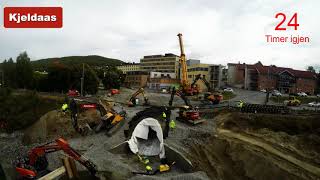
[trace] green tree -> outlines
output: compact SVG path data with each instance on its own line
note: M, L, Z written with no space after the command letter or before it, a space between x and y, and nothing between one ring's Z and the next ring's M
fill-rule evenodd
M30 58L28 56L26 52L22 52L24 53L20 53L16 61L16 67L17 77L20 77L18 78L17 79L17 83L19 88L31 88L33 80L33 70L30 62Z
M307 68L307 72L308 71L315 73L316 72L313 66L308 66Z
M103 83L105 88L108 89L116 88L120 88L120 87L124 80L124 77L121 71L116 68L117 67L111 66L104 70L103 75L100 75Z
M16 77L17 73L16 70L16 66L12 58L11 58L7 61L6 59L3 63L2 66L4 78L4 85L7 87L16 88L17 84L16 83L17 79Z
M74 83L72 81L72 72L71 68L64 65L56 61L49 66L48 73L48 87L49 91L64 92L65 92L70 88L72 87Z
M84 66L84 94L96 94L98 90L99 82L96 70L87 66ZM83 67L80 63L79 65L74 65L72 68L73 75L72 78L74 85L73 87L80 91L81 87L81 80Z

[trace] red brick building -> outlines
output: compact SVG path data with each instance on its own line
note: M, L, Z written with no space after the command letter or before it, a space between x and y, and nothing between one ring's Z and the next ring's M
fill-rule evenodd
M316 74L308 71L295 70L290 68L279 67L273 66L265 66L260 62L252 65L248 64L236 64L228 63L228 84L241 88L252 90L271 89L276 89L284 93L291 93L304 92L314 94L314 90L316 89Z

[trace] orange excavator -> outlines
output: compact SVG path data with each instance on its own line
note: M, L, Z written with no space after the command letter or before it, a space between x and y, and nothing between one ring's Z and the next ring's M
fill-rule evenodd
M176 119L181 121L190 123L194 125L200 123L204 122L204 120L200 118L200 114L198 109L192 106L189 100L181 90L176 90L174 86L171 93L171 97L169 101L169 107L172 107L174 98L175 95L179 97L184 101L185 105L186 106L180 106L179 109L179 115Z
M16 171L18 174L19 178L24 179L36 179L43 176L48 173L47 166L48 168L48 162L46 156L46 154L62 150L65 153L72 158L77 161L88 169L89 172L94 176L97 171L97 167L96 166L93 162L81 155L69 145L67 141L62 138L57 138L54 142L50 142L46 144L39 146L36 147L32 149L28 152L28 156L17 160L16 165Z

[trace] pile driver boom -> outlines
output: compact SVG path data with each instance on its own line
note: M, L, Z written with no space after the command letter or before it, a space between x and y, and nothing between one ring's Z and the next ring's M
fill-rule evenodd
M185 89L189 87L187 86L190 86L187 78L188 78L187 70L186 57L185 55L183 42L182 38L182 34L180 32L177 36L179 37L180 53L180 55L179 62L181 66L182 72L181 84L184 90Z

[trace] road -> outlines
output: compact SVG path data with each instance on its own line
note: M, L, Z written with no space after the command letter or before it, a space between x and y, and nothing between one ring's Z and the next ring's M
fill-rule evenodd
M234 89L234 92L237 96L229 101L237 101L241 100L247 103L256 104L261 104L265 103L266 93L265 93L258 91L252 91L240 89Z

